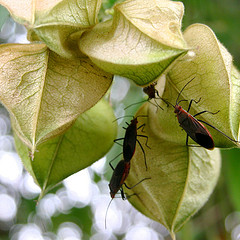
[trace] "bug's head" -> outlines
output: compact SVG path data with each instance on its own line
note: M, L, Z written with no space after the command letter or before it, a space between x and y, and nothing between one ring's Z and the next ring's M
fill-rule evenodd
M116 193L117 192L113 190L115 189L113 189L111 184L109 184L110 194L111 198L113 199L115 197Z
M112 199L114 198L116 193L114 192L110 192L110 195Z
M131 124L133 125L137 125L138 121L137 118L138 117L134 118L131 120Z
M176 106L173 108L175 108L174 113L178 114L180 111L181 113L182 107L178 105L174 105Z

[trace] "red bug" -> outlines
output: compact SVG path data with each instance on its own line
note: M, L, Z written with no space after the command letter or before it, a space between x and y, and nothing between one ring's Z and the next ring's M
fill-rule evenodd
M114 198L116 193L117 193L120 189L122 198L124 201L125 197L122 189L122 185L126 183L124 183L129 173L130 167L130 162L127 162L123 160L121 160L117 165L115 169L113 167L111 164L112 163L109 163L111 167L113 170L113 174L109 184L109 186L111 198Z
M159 95L159 94L156 88L155 87L157 84L157 82L153 82L155 83L151 83L150 85L143 88L143 92L148 95L148 99L146 100L141 101L136 103L131 104L124 109L125 110L134 105L146 102L148 101L150 103L156 106L157 107L161 108L163 111L163 108L157 103L156 99L162 99ZM151 100L154 99L155 103L155 104L150 101Z
M143 181L151 178L145 178L138 182L138 183L131 187L128 187L125 181L129 173L130 169L130 161L121 160L117 165L115 169L114 168L111 163L111 161L109 164L113 170L113 174L109 184L110 194L111 198L112 198L108 205L105 217L105 229L106 227L106 220L107 214L109 207L117 192L120 190L122 199L125 200L126 198L123 190L122 185L125 185L126 188L131 189L136 186Z
M137 141L144 155L144 159L146 168L147 170L147 164L146 159L145 152L141 144L137 138L138 137L143 137L147 139L145 145L149 148L151 148L147 145L148 139L149 138L145 135L137 134L137 131L145 126L145 124L140 125L142 126L137 127L138 122L137 118L140 116L138 116L132 119L130 124L126 122L127 126L128 124L127 128L123 127L126 130L124 138L119 138L114 140L114 142L116 142L120 140L123 140L123 158L125 162L129 162L132 158L135 152L136 146Z
M182 101L188 101L186 100L182 100L178 101L181 93L182 93L185 88L190 82L194 80L194 78L193 78L188 82L186 83L179 93L176 102L175 107L172 103L168 103L174 107L174 113L176 113L177 118L180 125L185 131L187 133L186 144L188 147L188 136L201 146L205 148L210 150L214 149L214 142L212 137L210 133L207 129L202 123L203 123L211 127L219 132L229 139L234 142L238 142L228 136L220 130L208 123L202 120L196 119L195 117L199 115L204 113L217 114L219 111L213 113L205 110L198 113L192 116L189 112L192 104L192 102L198 103L201 99L201 98L197 101L193 100L195 99L190 100L189 106L187 111L182 108L183 107L178 104ZM166 100L163 101L167 102Z

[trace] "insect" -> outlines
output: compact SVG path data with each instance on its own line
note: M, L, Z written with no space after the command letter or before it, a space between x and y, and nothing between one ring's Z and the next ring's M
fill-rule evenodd
M131 187L128 187L125 181L129 173L130 169L130 161L121 160L117 165L115 169L114 168L111 163L111 161L109 164L113 170L113 174L109 184L110 194L111 198L112 198L108 205L105 217L105 229L106 227L106 221L107 213L111 203L115 196L118 191L120 190L122 199L125 200L126 198L123 190L122 185L125 185L126 188L131 189L138 185L139 184L143 181L151 178L145 178L138 182L138 183Z
M126 188L131 189L136 186L143 181L151 178L145 178L140 181L132 187L128 187L125 181L129 174L130 168L130 162L135 152L136 146L136 142L138 142L144 154L145 165L147 170L146 158L145 156L145 152L141 144L137 138L138 136L147 138L146 143L146 147L147 145L148 137L144 135L141 135L137 134L137 130L142 128L146 125L144 124L140 125L142 126L137 127L138 122L137 118L140 117L138 116L132 119L130 124L126 122L128 126L123 128L126 130L124 138L115 139L114 142L116 142L120 140L123 140L123 160L120 161L117 165L115 169L114 168L111 163L114 160L118 157L121 153L111 160L109 164L110 166L113 170L113 174L110 181L109 185L111 200L108 205L105 217L105 229L106 227L106 221L107 213L111 203L115 196L118 191L120 190L122 199L125 200L126 198L123 190L122 185L125 185ZM141 116L142 117L147 117L145 116Z
M159 94L155 87L157 84L157 82L153 82L155 83L151 83L150 85L143 88L143 92L147 94L149 98L148 100L154 99L158 97L160 98Z
M151 83L150 85L143 88L143 92L148 95L148 99L146 100L141 101L136 103L131 104L124 109L125 110L134 105L142 103L147 102L147 101L152 104L158 108L158 107L162 109L163 111L163 108L157 103L156 99L162 99L159 95L159 94L156 88L155 87L157 84L157 82L153 82L155 83ZM155 104L150 101L151 100L154 99L155 103Z
M188 84L194 80L194 78L193 78L188 82L186 83L179 93L176 102L175 107L172 103L168 103L174 107L174 114L175 112L180 126L184 129L187 134L186 143L187 147L192 145L188 145L188 137L189 137L201 146L205 148L210 150L214 149L214 142L212 137L210 133L207 129L202 123L203 123L211 127L219 132L229 139L234 142L238 142L228 136L220 130L208 123L202 120L196 119L195 117L200 115L204 113L216 114L220 111L214 112L207 111L205 110L200 112L192 116L189 112L192 104L193 102L198 103L200 102L201 98L197 101L191 98L187 111L182 108L183 107L178 104L183 101L188 101L186 100L180 100L179 102L179 98L181 94Z
M110 162L110 165L113 170L113 174L109 184L109 186L111 198L114 198L116 193L120 190L122 199L123 199L124 201L125 197L122 187L129 173L130 167L130 162L127 162L123 160L121 160L117 165L115 169L113 167Z
M138 116L132 119L130 124L126 122L127 126L128 125L126 129L126 127L122 127L126 130L124 138L119 138L114 140L118 145L119 143L118 142L119 140L123 140L123 157L124 161L129 162L132 158L135 152L136 146L137 141L144 155L144 159L146 168L147 171L147 165L145 152L141 144L137 138L138 137L142 137L146 138L146 142L145 145L149 148L151 148L147 145L148 139L147 135L137 134L137 130L142 129L144 128L145 124L143 124L138 127L137 128L138 120L136 119L140 116Z

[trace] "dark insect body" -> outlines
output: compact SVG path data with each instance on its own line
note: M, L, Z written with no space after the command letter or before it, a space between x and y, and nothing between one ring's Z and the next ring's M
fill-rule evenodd
M126 122L127 126L128 124L127 128L123 127L126 130L124 138L119 138L114 140L114 142L116 142L120 140L123 140L123 157L124 161L129 162L132 158L135 152L136 146L137 141L140 147L144 155L144 159L146 168L147 170L147 166L145 152L141 144L137 138L138 137L143 137L147 139L145 144L148 148L149 147L147 144L148 138L146 135L138 134L137 135L137 131L145 126L145 124L140 125L142 126L137 127L138 122L137 117L136 117L132 119L130 124Z
M151 178L145 178L138 182L138 183L131 187L128 187L125 181L129 173L130 169L130 161L121 160L117 165L115 169L113 167L111 164L111 162L109 163L111 167L113 170L113 174L110 181L109 185L111 200L108 205L105 217L105 229L106 227L106 221L107 213L111 203L115 196L118 191L120 190L122 199L125 200L126 198L123 190L122 185L125 185L126 188L131 189L138 185L139 184L143 181Z
M197 143L203 147L210 150L215 148L214 147L214 142L212 137L210 133L207 129L200 121L190 114L180 106L176 104L175 109L175 111L173 111L177 114L177 118L180 126L184 129L187 134L186 146L187 144L188 146L188 136L192 139ZM214 114L216 113L211 113Z
M154 99L158 97L159 97L159 93L158 92L155 88L155 86L158 84L155 82L151 84L150 85L143 88L143 92L148 95L149 99L148 100Z
M137 127L137 122L138 124L137 118L134 118L128 126L127 128L123 128L126 130L125 135L123 142L123 157L125 161L129 162L132 158L135 152L137 139L137 132L138 128ZM140 126L140 128L142 127L144 126ZM128 124L127 121L126 123Z
M136 117L132 119L130 124L126 122L128 128L122 127L126 130L124 138L115 139L114 142L116 142L120 140L123 140L123 153L123 160L120 161L117 165L115 169L114 168L111 163L114 160L118 157L121 153L111 160L109 164L113 171L113 174L109 183L110 195L112 199L111 200L107 208L105 219L105 229L106 227L106 221L107 213L111 203L115 196L118 191L120 190L122 199L125 200L126 198L123 190L122 185L125 185L126 188L131 189L136 186L143 181L151 178L145 178L140 181L132 187L128 187L125 181L129 174L130 168L130 162L135 152L136 146L136 142L138 142L143 152L144 156L145 164L147 170L146 158L145 156L145 152L141 144L137 138L138 136L141 137L145 137L148 141L148 137L144 135L141 135L137 134L137 130L144 127L146 125L144 124L140 125L142 126L137 127L138 122L137 117ZM146 147L147 145L147 140L146 142Z
M188 101L186 100L182 100L178 101L181 93L182 93L185 88L190 82L194 80L194 78L193 78L188 82L186 83L179 93L176 102L175 107L172 103L168 103L174 107L174 114L175 112L180 126L184 129L187 134L186 143L187 147L192 145L188 145L188 137L189 137L201 146L205 148L210 150L214 149L215 145L212 137L210 133L207 129L202 123L203 123L211 127L219 132L229 139L234 142L238 142L228 136L220 130L208 123L202 120L196 119L195 117L204 113L217 114L219 111L216 112L202 111L192 116L189 112L192 104L192 102L198 103L201 99L201 98L197 101L196 101L192 99L189 104L188 109L187 111L182 108L183 107L178 104L182 101Z
M162 99L159 95L159 94L155 87L158 84L155 82L153 83L150 84L150 85L143 88L143 92L148 95L148 99L146 100L141 101L136 103L131 104L124 109L125 110L134 105L142 103L147 102L147 101L152 104L158 108L158 107L162 109L163 111L163 108L157 103L156 99ZM154 99L155 103L153 103L149 100L151 100Z
M110 165L113 170L113 174L109 184L109 186L111 198L114 198L117 192L120 190L121 192L122 199L124 200L125 198L122 187L129 173L130 167L130 162L127 162L123 160L121 160L117 165L115 169L113 167L110 162Z
M109 185L110 193L111 198L113 199L118 191L120 190L122 199L125 200L126 198L124 192L122 188L122 185L125 185L126 188L131 189L143 181L151 178L145 178L143 179L132 187L128 187L125 181L129 174L130 168L130 162L127 162L123 160L121 160L117 165L115 169L113 167L110 162L110 165L113 170L113 174L110 181Z

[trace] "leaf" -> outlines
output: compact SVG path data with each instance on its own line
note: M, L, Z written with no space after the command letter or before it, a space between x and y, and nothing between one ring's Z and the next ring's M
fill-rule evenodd
M23 142L31 149L32 153L34 153L36 146L50 138L59 135L68 128L79 115L97 103L107 91L111 83L112 76L104 72L93 65L89 59L85 58L75 60L71 60L63 58L48 49L45 44L29 44L27 45L13 44L0 45L0 99L10 113L14 129Z
M89 166L102 157L108 152L112 145L117 133L117 124L113 121L115 118L113 111L109 104L103 99L92 108L81 115L76 121L73 126L62 135L47 141L39 146L33 162L29 156L28 149L15 134L16 149L22 160L26 168L34 178L36 183L41 187L42 191L41 197L42 196L58 183L67 177Z
M239 132L240 124L240 110L239 112L240 106L240 74L236 67L233 65L232 64L231 73L231 90L230 109L230 116L231 126L234 138L238 139L239 138L240 130Z
M78 48L76 39L80 37L82 33L97 23L97 17L101 4L102 0L58 0L50 1L44 0L38 1L20 0L22 1L14 0L0 0L0 4L4 5L10 12L15 20L21 24L25 25L29 31L28 36L29 40L32 41L39 39L45 43L46 43L49 48L63 57L70 58L74 58L81 55ZM23 6L28 6L27 8L23 8Z
M178 58L182 55L186 54L188 47L181 34L181 21L183 13L183 6L180 2L162 1L155 1L135 0L133 1L126 1L115 6L115 12L113 20L98 24L90 31L84 34L79 41L79 46L81 51L91 58L96 65L108 72L126 77L134 80L137 85L145 85L155 80L160 75Z
M2 27L3 25L9 16L9 14L7 10L2 6L0 4L0 33L2 29Z
M165 86L165 90L162 96L174 105L181 89L193 78L193 81L187 85L179 99L184 101L179 104L187 111L190 99L198 100L200 99L199 103L193 103L190 110L190 114L195 114L205 110L212 112L221 111L216 114L205 113L196 117L197 119L201 119L217 128L230 137L237 140L239 133L240 108L238 107L239 103L239 88L237 83L239 76L235 74L234 78L232 63L232 57L227 51L219 42L211 29L204 25L200 24L194 24L187 28L184 34L185 39L194 50L195 54L191 61L184 57L176 63L167 76ZM180 128L176 118L174 116L174 110L171 106L167 107L162 101L159 102L165 110L156 112L156 107L149 106L150 110L151 122L150 126L156 134L168 141L180 144L185 145L186 141L186 133ZM240 145L231 141L222 134L206 125L212 136L216 147L236 147ZM190 144L195 144L191 139Z
M130 20L133 25L134 25L144 33L149 36L153 39L163 44L172 48L177 48L181 49L184 47L188 47L182 35L181 28L181 24L184 11L184 7L181 2L177 2L165 0L163 1L158 1L128 0L123 3L116 6L116 9L120 11L126 18Z
M138 125L146 124L145 128L144 135L148 136L148 145L151 149L145 147L145 139L138 137L145 151L147 162L148 170L146 171L142 149L138 145L136 151L131 163L130 174L127 179L127 184L130 188L144 178L151 177L144 181L131 190L137 195L132 197L128 200L145 215L162 224L167 228L174 239L174 234L182 227L185 222L199 210L208 199L216 184L220 171L220 153L218 149L210 151L203 148L193 147L189 147L166 141L165 139L158 136L151 129L151 116L148 118L138 118L139 122ZM148 105L146 102L136 115L146 115L148 112Z

